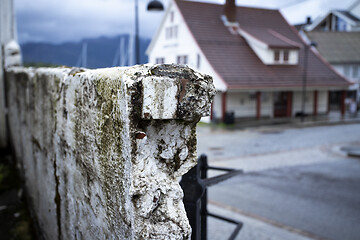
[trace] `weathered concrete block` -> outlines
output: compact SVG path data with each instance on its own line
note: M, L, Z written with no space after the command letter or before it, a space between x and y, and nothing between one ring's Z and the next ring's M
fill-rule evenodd
M150 66L145 65L126 68L115 68L91 70L60 68L53 69L43 68L38 69L12 68L7 72L7 90L8 94L10 130L12 141L20 167L23 173L29 197L45 239L189 239L191 231L182 202L183 193L178 183L179 178L196 164L196 124L201 117L209 114L211 100L215 92L211 77L195 72L189 68L175 65L162 65Z

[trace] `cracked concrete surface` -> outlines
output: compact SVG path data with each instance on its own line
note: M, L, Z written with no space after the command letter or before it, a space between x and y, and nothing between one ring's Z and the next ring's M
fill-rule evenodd
M16 67L8 69L6 76L9 108L10 132L19 168L23 174L30 203L37 218L37 222L45 239L190 239L191 232L182 201L183 194L177 179L196 164L196 124L202 116L209 116L211 101L215 92L211 77L194 71L187 67L178 65L142 65L124 68L95 69L43 68L37 69Z

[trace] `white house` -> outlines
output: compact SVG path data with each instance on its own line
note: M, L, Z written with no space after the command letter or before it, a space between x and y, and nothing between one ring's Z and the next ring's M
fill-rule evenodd
M348 98L356 98L359 103L360 101L360 0L356 0L347 10L332 10L324 16L318 18L312 23L303 28L302 36L309 40L317 43L317 49L322 56L334 67L337 72L349 80L353 84L349 87L347 95ZM331 97L335 99L339 98L339 92L334 92Z
M323 16L319 17L312 23L306 26L305 29L307 31L319 31L342 32L353 32L355 31L360 32L360 0L356 0L345 10L333 10Z
M236 118L245 118L290 117L302 112L302 97L304 81L306 86L305 100L305 114L326 114L328 110L328 90L345 90L349 84L345 79L338 74L320 57L308 47L293 27L289 25L278 10L273 10L242 7L236 7L234 0L227 0L225 5L185 1L179 0L173 0L168 7L161 24L147 51L150 63L171 63L186 64L193 68L212 76L217 90L212 109L212 119L224 119L226 113L233 113Z

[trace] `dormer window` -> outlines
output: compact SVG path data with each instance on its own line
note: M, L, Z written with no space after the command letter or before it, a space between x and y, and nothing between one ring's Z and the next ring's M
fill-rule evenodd
M288 50L284 50L283 53L283 61L287 63L289 60L289 51Z
M271 29L263 29L262 32L257 29L246 29L246 31L240 27L239 28L238 33L244 38L245 38L251 48L257 55L264 64L271 65L294 65L298 64L299 58L299 51L302 46L299 42L294 41L279 33Z
M280 50L275 50L274 53L274 60L275 62L279 62L280 60Z
M277 64L289 64L289 50L283 50L277 49L275 50L274 51L274 63Z

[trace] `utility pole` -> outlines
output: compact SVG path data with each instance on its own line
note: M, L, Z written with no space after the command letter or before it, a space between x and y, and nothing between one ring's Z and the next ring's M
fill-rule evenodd
M304 122L305 117L306 99L306 94L307 80L308 62L309 48L318 45L314 42L310 42L310 44L309 45L305 43L304 46L304 61L303 76L302 95L301 120L301 122Z

